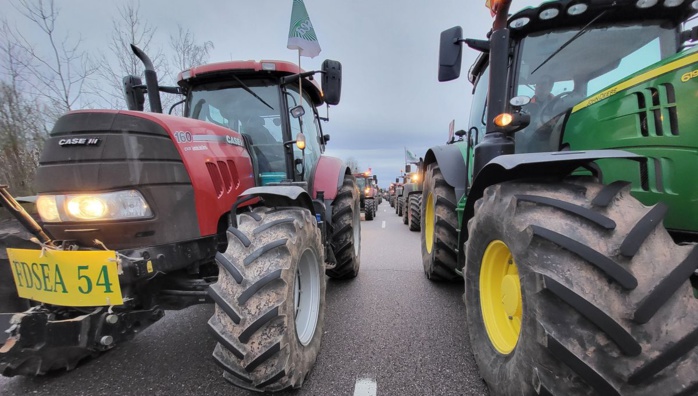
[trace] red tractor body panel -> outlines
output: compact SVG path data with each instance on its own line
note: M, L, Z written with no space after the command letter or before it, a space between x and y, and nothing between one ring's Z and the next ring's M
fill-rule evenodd
M341 159L334 157L322 155L319 160L314 173L312 183L312 199L317 198L317 191L323 191L325 199L329 200L333 200L336 196L339 189L342 185L344 180L344 175L346 175L348 170L345 164Z
M130 116L144 118L160 125L167 131L182 159L191 180L195 195L195 207L199 221L198 225L201 237L216 234L219 218L230 209L242 191L255 186L254 174L250 157L243 144L242 136L238 132L203 121L183 117L134 111L95 110L81 110L74 113L93 112L126 114Z

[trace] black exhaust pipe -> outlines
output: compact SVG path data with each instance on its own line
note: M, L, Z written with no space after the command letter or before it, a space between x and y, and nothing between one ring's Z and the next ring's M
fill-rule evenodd
M162 113L162 108L159 90L157 74L149 57L140 49L131 43L131 47L135 55L144 63L145 70L144 74L151 112Z

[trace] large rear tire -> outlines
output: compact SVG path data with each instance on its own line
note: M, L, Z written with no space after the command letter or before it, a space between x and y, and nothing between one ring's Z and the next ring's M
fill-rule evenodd
M346 174L343 184L332 205L332 212L333 230L331 244L337 263L334 268L326 270L327 275L335 279L349 279L354 278L358 275L360 267L361 237L360 204L359 190L353 176Z
M364 209L365 215L365 220L369 221L373 220L375 212L374 202L373 199L365 199L365 211Z
M397 198L397 205L396 212L398 216L402 217L403 215L404 198L405 197L401 196Z
M666 208L662 203L648 209L631 196L627 184L617 182L606 186L591 182L571 180L566 183L523 183L509 182L489 187L475 206L475 214L468 225L470 238L467 244L467 262L465 270L465 296L467 324L475 359L492 395L532 394L565 395L691 395L698 393L698 347L698 299L694 298L689 278L698 265L697 245L676 245L661 224Z
M408 226L410 231L420 231L421 215L421 210L422 194L414 194L410 196L409 203L409 211Z
M459 268L456 253L458 237L457 230L458 224L455 191L444 179L438 165L435 163L428 165L424 182L424 189L422 193L422 200L420 226L421 230L421 247L423 267L427 278L433 281L454 281L462 279L458 272Z
M241 215L238 228L230 228L227 233L229 244L226 252L217 254L216 258L219 268L219 281L209 288L209 294L215 302L215 311L208 324L218 342L213 353L214 360L224 369L223 375L226 380L239 387L251 390L268 392L300 387L314 365L320 346L324 323L325 293L324 259L320 231L313 215L306 209L286 209L274 211L267 208L257 208L252 213Z

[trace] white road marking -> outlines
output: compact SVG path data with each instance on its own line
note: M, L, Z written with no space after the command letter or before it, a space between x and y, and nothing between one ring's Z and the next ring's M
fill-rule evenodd
M377 392L377 384L374 379L368 378L361 378L356 381L354 393L353 396L376 396Z
M384 221L382 221L382 228L386 228L386 222Z

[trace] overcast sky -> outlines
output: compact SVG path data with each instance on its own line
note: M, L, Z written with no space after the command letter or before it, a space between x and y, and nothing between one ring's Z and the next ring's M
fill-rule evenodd
M430 146L446 143L449 121L455 119L456 130L466 129L472 87L467 80L467 71L477 54L471 50L465 49L461 79L446 83L437 82L439 32L456 25L462 25L466 37L484 38L493 20L481 0L304 0L323 52L315 58L302 58L302 68L317 71L325 58L339 60L344 67L341 104L330 109L330 122L324 124L324 132L332 135L326 154L346 159L353 156L363 168L372 167L382 187L395 178L404 167L404 146L421 157ZM199 42L212 41L214 46L209 62L237 59L277 59L297 62L297 52L286 49L292 0L209 0L196 2L189 0L141 0L140 5L141 17L157 29L156 38L166 48L170 35L176 35L178 23L189 28ZM86 49L105 50L112 33L112 18L120 4L128 0L101 1L89 0L56 0L60 13L58 22L64 33L81 36ZM31 36L32 26L17 15L10 5L10 0L0 0L3 14ZM515 0L512 10L540 3L532 0Z

